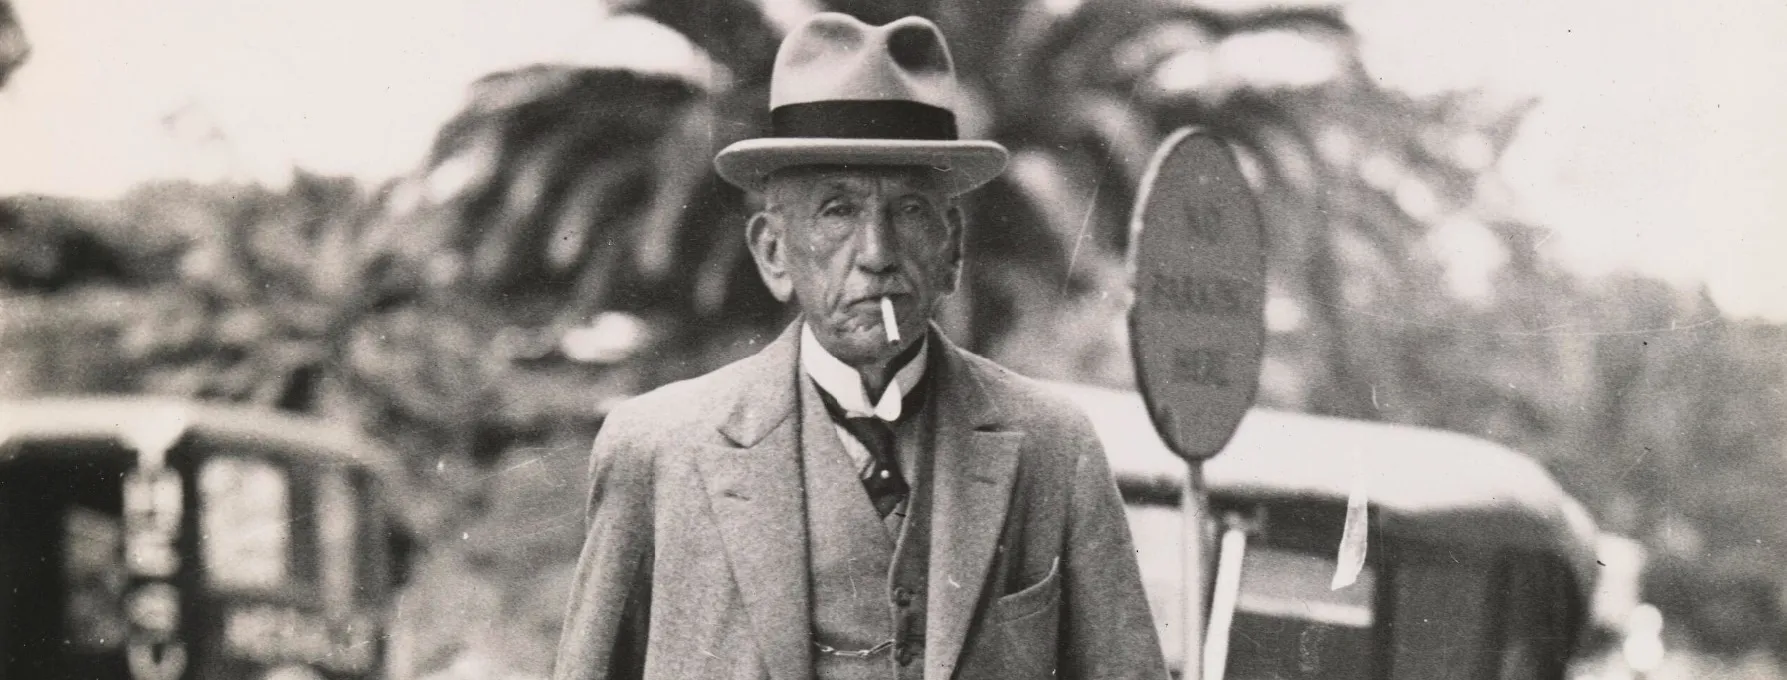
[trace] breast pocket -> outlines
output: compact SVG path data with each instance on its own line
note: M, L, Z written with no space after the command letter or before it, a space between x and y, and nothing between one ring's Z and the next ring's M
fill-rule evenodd
M1057 659L1057 639L1060 617L1062 575L1058 560L1044 579L1020 591L1000 598L991 612L1003 638L1002 655L1005 661L1003 678L1048 678L1053 676Z

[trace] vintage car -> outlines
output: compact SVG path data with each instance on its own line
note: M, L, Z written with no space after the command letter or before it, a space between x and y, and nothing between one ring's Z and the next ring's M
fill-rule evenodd
M368 678L383 672L385 613L400 570L392 551L405 537L388 500L397 465L394 455L336 425L272 411L147 398L112 397L0 402L0 680L35 678Z
M1213 527L1239 529L1245 536L1223 677L1235 680L1317 678L1326 680L1561 679L1586 625L1597 574L1595 523L1536 461L1481 438L1430 429L1253 409L1222 453L1204 464ZM1138 393L1059 384L1088 413L1107 451L1128 508L1148 592L1166 653L1175 666L1182 662L1182 524L1179 506L1188 470L1155 433ZM1351 585L1333 588L1350 496L1364 497L1364 561Z

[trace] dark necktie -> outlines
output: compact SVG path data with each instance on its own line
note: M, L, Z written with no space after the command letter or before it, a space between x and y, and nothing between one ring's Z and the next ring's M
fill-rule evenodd
M910 489L901 471L893 424L874 417L848 417L844 410L828 392L821 387L818 391L831 417L855 437L870 454L870 460L862 473L861 480L868 495L879 516L884 519L908 497ZM902 416L909 416L922 406L922 396L925 380L921 379L918 384L910 387L902 402Z
M864 445L871 455L870 460L863 471L862 482L867 493L879 516L885 518L905 500L910 490L900 469L896 440L891 424L874 417L843 418L841 424Z

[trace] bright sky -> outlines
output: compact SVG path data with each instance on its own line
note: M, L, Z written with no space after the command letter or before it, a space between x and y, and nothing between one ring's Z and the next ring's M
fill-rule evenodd
M604 23L600 0L286 0L244 3L233 0L14 0L36 53L0 95L0 195L26 191L103 197L151 177L247 178L280 185L294 166L377 181L415 166L438 125L459 108L468 82L490 71L544 60L593 64L642 63L657 69L688 68L687 47L640 23ZM1787 227L1787 101L1787 4L1765 0L1353 0L1349 14L1362 28L1374 72L1414 92L1475 85L1544 97L1505 168L1534 214L1558 230L1545 247L1585 274L1631 267L1688 285L1706 280L1724 309L1787 321ZM1210 0L1226 6L1258 0Z
M282 185L295 164L323 173L352 175L374 181L406 172L417 164L439 126L463 104L467 84L492 71L538 62L609 64L622 61L669 69L688 62L686 43L660 39L666 30L644 22L605 22L601 0L284 0L246 3L235 0L14 0L35 54L0 94L0 194L29 191L90 196L114 195L145 178L171 176L204 180L236 176Z
M1735 315L1787 318L1787 165L1787 19L1787 5L1775 0L1358 0L1351 15L1372 40L1367 51L1374 70L1416 92L1467 84L1485 85L1503 93L1540 95L1542 101L1503 168L1535 215L1556 229L1550 252L1584 274L1630 267L1689 286L1706 281L1721 307Z

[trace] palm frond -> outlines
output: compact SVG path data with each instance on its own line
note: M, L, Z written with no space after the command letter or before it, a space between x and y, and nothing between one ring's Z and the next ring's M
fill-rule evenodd
M682 34L717 63L726 67L738 83L748 85L767 83L781 36L768 20L760 6L749 0L625 0L613 4L614 11L634 13L651 19Z
M14 71L23 65L31 55L32 49L12 7L8 0L0 0L0 88L4 86Z
M704 123L712 118L693 86L675 79L606 69L538 66L487 78L473 92L472 101L443 130L418 182L470 158L482 167L459 172L458 186L446 195L433 196L416 212L424 229L446 232L443 241L466 263L467 284L484 297L520 295L549 302L514 311L538 323L572 302L581 307L598 304L611 286L604 277L633 276L660 277L677 263L661 245L675 240L682 212L704 172L707 138ZM607 254L618 247L625 255Z

